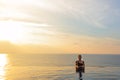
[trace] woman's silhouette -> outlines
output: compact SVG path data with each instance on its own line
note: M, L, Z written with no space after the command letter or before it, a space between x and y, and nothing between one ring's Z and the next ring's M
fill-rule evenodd
M82 73L86 72L85 71L85 64L83 60L82 61L82 56L80 55L78 55L78 60L75 62L76 72L79 73L79 79L82 80Z

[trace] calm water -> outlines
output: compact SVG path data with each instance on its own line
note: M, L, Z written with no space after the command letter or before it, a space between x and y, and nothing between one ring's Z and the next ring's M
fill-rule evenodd
M77 54L0 54L0 80L78 80L78 76L75 72L74 63L77 58ZM120 55L92 55L94 54L88 55L89 54L86 54L82 55L84 60L86 64L86 71L84 75L83 76L83 80L120 80Z

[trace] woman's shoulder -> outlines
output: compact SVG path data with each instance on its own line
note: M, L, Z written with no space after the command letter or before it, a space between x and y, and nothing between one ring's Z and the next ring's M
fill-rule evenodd
M84 60L82 60L81 61L84 65Z
M80 61L78 60L74 61L77 63Z
M77 63L80 62L84 63L84 60L79 61L79 60L74 61Z

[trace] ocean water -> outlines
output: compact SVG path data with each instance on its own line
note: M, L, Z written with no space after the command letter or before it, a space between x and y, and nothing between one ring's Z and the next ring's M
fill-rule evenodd
M75 71L75 61L77 58L77 54L14 54L10 53L12 54L0 54L0 80L80 80L78 79L78 75ZM87 54L83 54L82 56L85 63L86 69L85 67L85 72L83 75L83 80L120 80L120 55L108 55L110 54L103 55Z

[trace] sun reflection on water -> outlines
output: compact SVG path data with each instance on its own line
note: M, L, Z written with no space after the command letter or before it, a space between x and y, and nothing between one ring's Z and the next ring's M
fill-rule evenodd
M8 61L7 54L0 54L0 80L5 80L6 68L6 67L8 63Z

